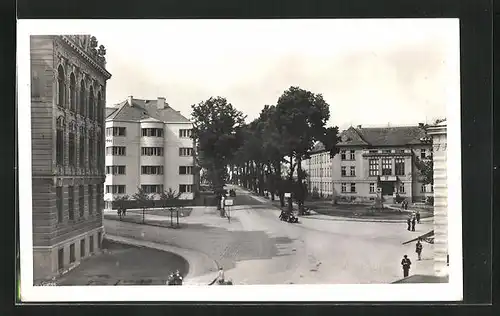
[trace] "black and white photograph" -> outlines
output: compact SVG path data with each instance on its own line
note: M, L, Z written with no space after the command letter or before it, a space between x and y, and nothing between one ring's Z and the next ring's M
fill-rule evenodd
M19 202L21 299L28 302L135 301L460 301L463 297L462 254L460 88L460 40L458 19L395 19L179 20L19 20L17 38L19 155L19 186L24 196Z

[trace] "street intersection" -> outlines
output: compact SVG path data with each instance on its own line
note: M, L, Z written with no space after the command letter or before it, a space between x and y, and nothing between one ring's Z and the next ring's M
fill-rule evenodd
M413 262L411 274L432 274L432 245L425 243L422 260L417 262L413 243L402 245L403 242L432 230L430 222L419 224L415 232L407 231L405 222L376 222L331 220L324 218L315 218L301 217L299 224L292 224L280 221L278 217L280 211L271 205L267 199L255 196L248 192L237 187L229 186L237 191L231 211L231 221L219 216L215 208L193 208L191 215L182 219L187 226L181 229L175 229L109 220L104 221L107 234L173 246L196 251L213 259L217 265L225 270L226 277L232 279L235 284L357 284L390 283L402 278L401 260L404 254L408 255ZM213 270L196 267L199 275L191 275L193 285L197 279L208 280L207 275L213 274ZM147 215L150 219L161 220L162 216L154 215ZM164 220L171 220L165 216Z

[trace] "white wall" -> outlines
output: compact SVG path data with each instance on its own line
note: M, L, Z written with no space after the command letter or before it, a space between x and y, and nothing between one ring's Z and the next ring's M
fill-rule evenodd
M185 147L186 148L193 148L193 140L190 138L180 138L179 131L181 129L192 129L192 123L169 123L165 125L165 163L164 186L165 190L171 188L177 192L179 192L179 184L185 184L190 185L194 184L194 175L179 175L179 166L193 166L194 162L193 157L179 157L179 148ZM183 193L180 198L185 199L194 199L194 193Z

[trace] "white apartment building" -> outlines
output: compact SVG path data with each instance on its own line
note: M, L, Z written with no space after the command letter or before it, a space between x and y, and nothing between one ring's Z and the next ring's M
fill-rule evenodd
M165 98L160 97L155 100L134 99L131 95L127 100L118 104L113 108L107 108L106 129L106 149L105 163L106 167L105 190L104 198L107 209L111 208L111 203L116 197L124 195L133 196L140 187L157 199L161 192L171 189L181 193L180 199L193 199L195 178L194 171L194 143L191 137L192 129L192 123L177 111L173 109L165 102Z
M332 159L329 153L321 142L317 142L314 146L309 159L303 161L303 167L308 176L308 190L310 194L314 191L317 191L320 196L326 198L331 197L333 193L332 168Z

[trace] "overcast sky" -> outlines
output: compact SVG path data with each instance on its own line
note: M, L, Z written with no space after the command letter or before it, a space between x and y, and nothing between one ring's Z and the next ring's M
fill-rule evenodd
M113 74L107 85L107 103L109 107L132 95L136 98L155 99L162 95L172 107L189 117L192 105L213 96L223 96L250 119L256 118L265 104L275 104L283 91L293 85L321 94L330 105L331 118L328 125L336 125L343 129L353 125L407 125L446 116L446 105L459 105L459 35L458 20L425 19L413 20L386 20L144 20L87 22L85 30L94 35L107 49L107 68Z

